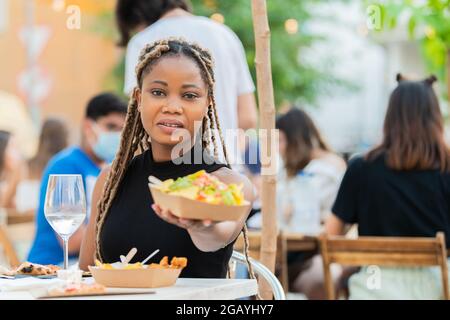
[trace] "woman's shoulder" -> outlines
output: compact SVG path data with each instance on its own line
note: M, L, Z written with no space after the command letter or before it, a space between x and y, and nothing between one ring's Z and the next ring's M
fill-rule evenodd
M332 176L341 177L345 171L347 167L346 162L342 158L335 154L330 152L322 153L319 157L312 159L305 168L305 171L316 174L323 174Z
M315 163L332 166L338 170L345 170L346 168L346 163L344 159L338 155L332 152L323 152L320 156L312 160L311 163Z
M350 157L347 163L347 171L356 171L363 170L371 165L371 162L367 160L364 154L359 153Z
M222 181L228 184L231 183L235 183L244 182L247 178L243 175L238 172L227 167L221 167L209 173L217 177Z
M142 166L144 162L148 150L142 153L135 156L132 159L127 167L127 172L134 169L138 166ZM98 178L102 177L105 179L111 170L112 170L113 164L109 164L105 166L102 169Z

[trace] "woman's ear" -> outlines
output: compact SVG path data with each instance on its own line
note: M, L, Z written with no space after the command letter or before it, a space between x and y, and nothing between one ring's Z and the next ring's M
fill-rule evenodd
M133 96L136 101L136 102L138 105L138 111L141 112L141 103L140 105L141 97L141 91L139 87L135 87L134 91L133 92Z

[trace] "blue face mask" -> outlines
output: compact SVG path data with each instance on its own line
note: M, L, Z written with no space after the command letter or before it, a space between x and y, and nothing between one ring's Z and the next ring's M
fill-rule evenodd
M120 132L102 132L98 134L98 139L93 148L93 150L96 156L108 163L112 162L119 148L120 142Z

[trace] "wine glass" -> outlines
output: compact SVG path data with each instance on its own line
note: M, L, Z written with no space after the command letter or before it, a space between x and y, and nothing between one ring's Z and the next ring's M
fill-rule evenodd
M86 218L86 203L84 187L81 175L73 174L63 174L53 175L49 175L46 194L44 210L46 219L55 231L62 239L64 244L63 248L64 254L64 269L68 270L68 241L70 237L80 226Z

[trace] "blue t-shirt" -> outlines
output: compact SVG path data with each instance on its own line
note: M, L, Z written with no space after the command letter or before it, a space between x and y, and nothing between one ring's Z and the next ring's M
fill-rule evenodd
M95 182L100 172L100 168L90 159L83 150L78 147L69 147L56 154L49 162L43 174L41 182L39 204L36 215L36 225L37 225L35 238L28 257L28 261L41 264L60 264L63 260L63 251L58 239L58 236L45 218L44 207L48 179L50 174L78 174L82 175L84 185L86 193L87 208L90 208L92 193ZM75 259L78 255L72 256Z

